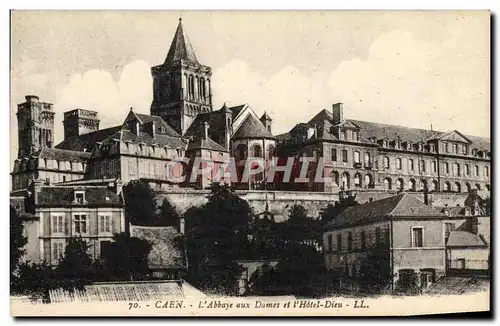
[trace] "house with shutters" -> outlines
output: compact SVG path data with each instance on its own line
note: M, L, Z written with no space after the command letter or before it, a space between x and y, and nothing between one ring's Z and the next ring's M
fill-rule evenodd
M36 263L44 261L56 265L63 256L68 240L72 237L80 237L88 244L90 257L97 260L101 255L101 251L107 243L111 242L114 234L126 231L125 224L124 203L121 195L122 187L120 181L110 179L88 185L84 182L78 185L64 186L50 184L40 181L34 181L24 194L24 211L22 215L28 242L26 246L26 253L23 259Z
M415 280L418 287L425 288L454 269L472 267L479 269L487 269L489 262L489 248L483 237L478 233L474 217L469 214L448 214L437 208L428 206L411 194L401 193L395 196L347 208L325 227L323 235L323 248L328 280L332 287L346 286L359 287L365 274L375 272L369 270L374 258L385 283L380 286L386 290L403 290Z

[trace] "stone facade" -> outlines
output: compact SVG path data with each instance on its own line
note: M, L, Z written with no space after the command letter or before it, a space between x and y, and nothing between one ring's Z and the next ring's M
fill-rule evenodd
M64 252L68 239L75 236L80 236L88 243L90 256L95 259L100 257L103 244L112 241L113 234L125 232L125 221L123 201L121 197L121 187L120 182L114 182L111 187L105 184L88 186L69 186L63 187L44 184L35 181L25 198L26 210L32 217L24 222L28 242L25 258L34 263L45 261L56 265Z

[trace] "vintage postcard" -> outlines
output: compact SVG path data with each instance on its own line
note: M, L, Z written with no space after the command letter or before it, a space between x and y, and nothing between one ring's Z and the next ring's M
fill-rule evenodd
M11 310L12 316L401 316L490 311L491 176L490 107L490 11L22 11L11 12L10 194Z

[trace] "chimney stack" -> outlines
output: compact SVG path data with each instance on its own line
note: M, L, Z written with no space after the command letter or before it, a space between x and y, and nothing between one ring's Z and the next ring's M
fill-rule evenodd
M208 139L208 134L209 126L208 122L204 122L204 139Z
M344 122L343 107L343 103L334 103L332 107L333 120L333 124L336 125Z

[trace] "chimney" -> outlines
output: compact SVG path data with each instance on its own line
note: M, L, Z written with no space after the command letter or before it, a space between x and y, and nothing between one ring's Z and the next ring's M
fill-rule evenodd
M139 136L140 132L140 125L139 121L136 121L135 124L135 130L134 130L136 135Z
M341 123L344 122L343 108L343 103L334 103L332 107L333 120L333 124L336 125Z
M208 139L208 134L209 126L208 122L204 122L204 139Z

